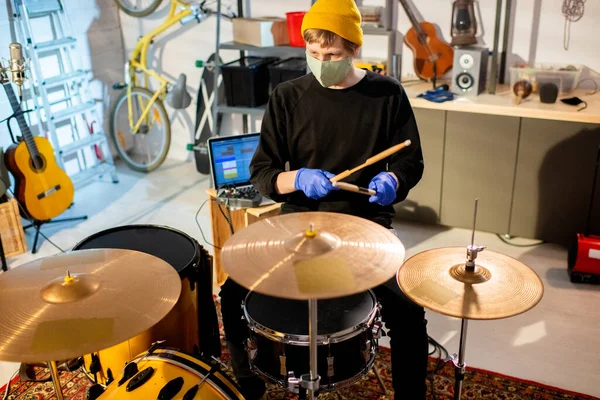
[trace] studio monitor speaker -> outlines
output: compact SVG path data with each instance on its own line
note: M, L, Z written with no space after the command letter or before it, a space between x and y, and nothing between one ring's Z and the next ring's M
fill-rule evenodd
M487 73L488 57L489 52L487 48L477 47L454 47L454 59L453 63L451 91L466 96L477 96L485 90Z

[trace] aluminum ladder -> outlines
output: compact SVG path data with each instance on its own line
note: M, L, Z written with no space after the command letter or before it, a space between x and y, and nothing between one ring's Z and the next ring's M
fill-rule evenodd
M24 86L28 86L30 98L23 97L27 109L35 109L36 124L38 135L47 136L54 148L57 162L71 178L76 188L82 187L103 176L110 176L113 183L118 183L118 177L106 135L103 131L102 116L98 109L99 104L92 96L89 84L92 75L91 71L84 69L82 61L63 0L11 0L16 35L23 48L24 55L30 62L31 75ZM32 117L31 122L33 128L34 122Z

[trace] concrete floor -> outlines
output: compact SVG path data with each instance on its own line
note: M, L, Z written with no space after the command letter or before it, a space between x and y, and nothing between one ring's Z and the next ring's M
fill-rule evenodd
M600 286L570 284L566 271L566 249L555 245L545 244L533 247L515 247L502 242L495 234L476 232L476 243L519 260L534 269L544 282L544 297L536 307L521 315L501 320L489 321L470 321L466 349L467 365L600 397L600 387L596 381L600 368ZM193 236L211 252L211 247L206 244L194 219L195 214L206 199L205 190L208 186L208 177L198 174L192 162L168 160L160 169L149 174L136 173L123 166L119 167L120 183L115 185L108 180L96 182L77 191L74 205L64 216L89 215L86 221L57 224L42 228L43 232L62 249L68 250L81 240L94 233L114 226L145 223L171 226ZM426 249L450 246L466 246L470 240L469 230L396 221L395 226L407 250L407 258ZM460 333L460 320L427 311L429 334L452 353L457 352ZM43 238L39 252L34 255L28 253L8 260L11 269L33 259L58 253L57 249ZM198 221L207 239L212 240L208 204L199 212ZM0 367L0 387L17 370L18 364L1 362ZM30 249L33 242L33 234L28 232L26 235Z

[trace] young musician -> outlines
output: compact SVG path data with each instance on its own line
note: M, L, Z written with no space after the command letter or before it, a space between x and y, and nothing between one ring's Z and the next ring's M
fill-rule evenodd
M250 165L252 183L265 196L282 203L281 212L323 211L345 213L366 218L390 229L394 213L393 204L402 201L422 177L424 166L418 130L409 100L400 83L394 79L353 67L353 58L357 56L362 42L361 16L353 0L318 0L304 17L302 30L306 44L306 57L311 73L301 78L279 84L271 95L262 124L260 144ZM391 338L393 381L396 399L425 400L428 348L428 340L424 309L407 299L394 278L373 290L382 306L382 316ZM232 353L234 371L246 397L257 400L264 392L264 383L250 372L243 345L249 329L241 319L241 303L248 291L228 278L220 292L226 337ZM330 178L407 139L413 142L410 146L382 161L356 172L343 181L376 190L376 195L372 196L339 190L331 185Z

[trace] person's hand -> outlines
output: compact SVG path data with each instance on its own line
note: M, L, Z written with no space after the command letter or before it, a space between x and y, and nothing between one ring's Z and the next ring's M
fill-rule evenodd
M330 179L336 175L326 171L318 169L312 169L302 168L297 172L294 184L295 188L304 192L307 197L315 200L324 197L332 190L339 190L339 188L334 187Z
M398 183L395 177L391 174L387 172L381 172L376 176L372 179L369 185L369 189L375 190L376 194L370 197L368 201L372 203L374 202L383 206L390 205L396 198L396 192Z

